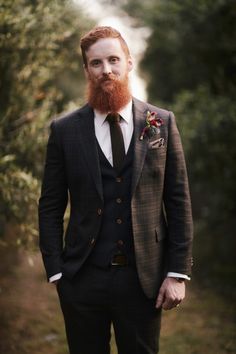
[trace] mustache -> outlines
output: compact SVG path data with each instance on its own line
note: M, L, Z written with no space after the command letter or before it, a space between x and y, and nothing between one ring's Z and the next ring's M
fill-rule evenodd
M107 81L116 81L117 79L115 75L111 74L104 74L102 78L100 79L99 79L98 83L100 84Z

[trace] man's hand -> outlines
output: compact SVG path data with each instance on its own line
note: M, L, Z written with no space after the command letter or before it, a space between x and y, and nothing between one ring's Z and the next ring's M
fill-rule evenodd
M169 310L175 307L180 304L180 302L184 299L185 295L185 282L180 282L174 278L170 277L167 277L163 282L158 295L156 303L156 308L161 308L161 307L165 310Z

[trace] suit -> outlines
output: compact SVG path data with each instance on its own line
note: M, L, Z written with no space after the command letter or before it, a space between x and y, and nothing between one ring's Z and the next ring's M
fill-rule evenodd
M141 284L146 295L152 297L156 296L163 274L163 270L186 274L190 274L192 262L191 254L192 236L192 218L187 176L182 147L174 117L172 113L142 102L133 98L134 118L134 142L135 146L132 183L132 199L131 203L133 232L137 269ZM46 163L39 208L40 246L46 270L48 277L60 272L62 267L66 276L72 278L80 268L95 245L100 226L103 207L103 197L102 184L94 131L93 112L90 106L86 105L80 109L52 123L48 146ZM145 123L147 110L157 112L163 123L160 134L140 141L140 135ZM63 217L68 199L68 189L70 194L71 211L69 223L65 235L65 244L63 250ZM164 140L164 145L159 147L158 142L161 136Z

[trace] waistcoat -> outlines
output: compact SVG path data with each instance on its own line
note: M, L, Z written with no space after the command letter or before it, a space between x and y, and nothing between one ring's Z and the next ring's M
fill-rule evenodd
M104 207L101 226L97 240L93 250L87 260L87 262L103 267L109 266L111 262L112 257L117 254L126 254L129 263L134 264L134 250L132 226L131 215L131 192L132 170L134 150L134 143L132 139L121 170L118 174L105 156L97 142L98 153L99 157L103 188Z

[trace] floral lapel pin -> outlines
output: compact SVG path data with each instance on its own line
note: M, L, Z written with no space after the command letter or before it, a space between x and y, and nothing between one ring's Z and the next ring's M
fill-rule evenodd
M163 124L163 120L162 119L158 117L156 112L153 112L147 111L146 121L146 125L143 129L141 133L140 140L143 140L146 136L149 138L150 138L155 135L160 133L160 128Z

